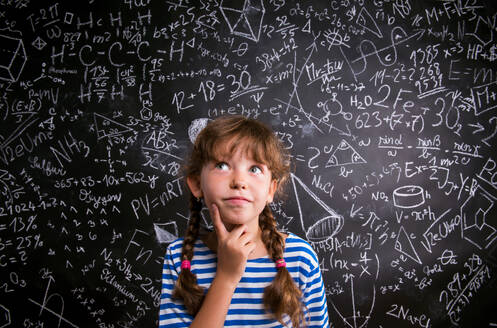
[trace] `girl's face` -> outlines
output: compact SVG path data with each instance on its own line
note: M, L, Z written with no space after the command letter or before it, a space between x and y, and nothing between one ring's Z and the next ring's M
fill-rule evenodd
M203 166L200 177L187 177L187 184L195 197L203 197L206 204L210 209L213 202L218 206L221 218L229 230L236 225L245 224L253 228L258 227L259 215L267 203L272 201L277 187L277 181L272 179L270 171L266 165L256 162L243 151L244 147L241 147L231 155L226 151L219 152L226 155L221 157L217 162L213 161L207 163ZM220 145L221 149L229 149L229 142Z

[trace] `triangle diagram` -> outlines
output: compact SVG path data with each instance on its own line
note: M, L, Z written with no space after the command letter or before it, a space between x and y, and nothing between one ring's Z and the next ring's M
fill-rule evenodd
M97 132L97 136L98 140L108 137L112 137L126 133L135 131L129 127L125 125L108 118L98 113L94 113L94 121Z
M325 166L326 168L330 167L337 166L352 164L362 164L366 163L366 161L350 145L343 138L342 140L330 157L328 161Z
M322 241L334 237L342 229L344 222L343 216L339 215L336 211L331 208L325 203L304 184L299 178L292 174L291 179L296 199L303 231L305 232L306 236L309 241Z
M367 10L363 7L360 12L357 18L356 23L367 30L375 35L379 38L383 38L383 36L379 28L376 23L376 22Z
M403 226L401 226L398 233L394 248L401 253L406 256L410 258L416 262L420 264L422 264L416 251L412 243Z

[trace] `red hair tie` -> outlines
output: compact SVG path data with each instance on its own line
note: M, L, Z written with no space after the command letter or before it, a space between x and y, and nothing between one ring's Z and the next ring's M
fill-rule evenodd
M283 258L281 259L276 260L276 266L277 268L286 267L286 263L284 259Z
M189 260L183 260L181 263L181 269L185 269L190 270L191 268L191 264Z

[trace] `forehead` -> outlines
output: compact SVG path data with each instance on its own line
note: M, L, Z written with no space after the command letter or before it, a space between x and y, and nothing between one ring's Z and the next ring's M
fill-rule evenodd
M262 163L266 163L267 159L265 153L264 145L256 140L252 140L252 138L239 138L233 137L229 139L220 140L213 145L212 154L213 159L217 160L232 156L237 153L241 154L254 161Z

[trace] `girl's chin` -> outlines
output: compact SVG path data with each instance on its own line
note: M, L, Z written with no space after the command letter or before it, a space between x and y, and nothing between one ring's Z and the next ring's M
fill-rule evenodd
M227 230L231 231L231 230L237 226L244 224L248 224L251 220L247 219L233 218L234 219L226 218L222 220Z
M222 221L227 223L238 224L246 223L252 219L250 215L247 215L247 211L237 211L228 210L224 211L221 211L220 213Z
M245 220L235 219L224 219L223 222L225 225L226 226L230 225L233 226L240 225L246 223L246 221Z

